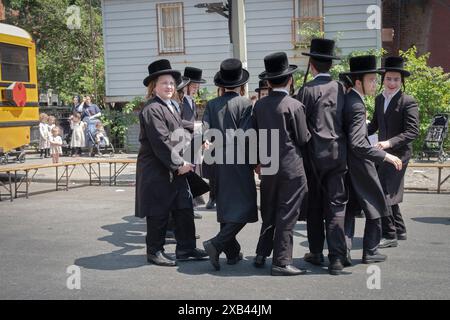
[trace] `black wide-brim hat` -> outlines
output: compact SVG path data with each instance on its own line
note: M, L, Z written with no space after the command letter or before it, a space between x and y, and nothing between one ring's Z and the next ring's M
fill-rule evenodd
M195 83L203 84L206 83L206 80L202 79L202 70L198 68L192 67L186 67L184 71L184 77L186 77L190 79L190 82Z
M268 85L267 81L263 80L260 80L259 83L258 88L255 89L255 92L260 92L262 90L266 90L270 89L269 85Z
M340 60L341 58L337 56L334 55L334 53L335 41L327 39L324 39L316 38L311 40L310 51L309 53L302 53L302 55L309 56L316 59L321 60Z
M143 85L147 87L150 82L151 81L162 75L170 74L171 75L175 78L175 80L179 79L181 77L181 73L179 71L175 70L172 69L170 63L167 59L160 59L162 60L157 60L153 62L148 66L148 70L149 74L143 81Z
M297 65L291 65L289 64L287 56L285 52L278 52L266 56L264 59L265 71L259 74L259 79L263 80L267 80L274 79L290 75L297 71L298 69Z
M341 74L343 75L358 75L374 73L383 74L384 72L377 68L377 60L376 56L372 55L367 55L365 56L359 56L350 58L349 65L350 63L350 72L345 72Z
M229 88L233 88L241 86L247 83L249 79L249 72L242 68L242 64L240 60L234 58L230 58L223 61L220 66L220 71L215 74L214 80L214 84L219 87Z
M179 91L181 90L188 85L191 81L189 78L182 76L176 81L177 86L176 90Z
M385 62L384 67L379 69L380 71L385 72L392 71L401 73L404 77L408 77L412 74L410 72L404 69L404 59L401 57L393 56L385 58Z

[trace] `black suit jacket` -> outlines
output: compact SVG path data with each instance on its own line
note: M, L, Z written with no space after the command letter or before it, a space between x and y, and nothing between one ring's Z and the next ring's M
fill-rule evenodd
M183 100L181 104L181 117L182 119L187 121L194 122L196 121L198 116L197 111L197 107L194 100L193 102L192 100L192 109L186 97L183 97Z
M343 86L336 81L333 81L331 77L321 76L307 83L300 90L297 97L305 106L308 129L311 134L311 138L309 145L310 155L313 157L315 165L320 169L334 168L346 165L347 158L345 133L343 127L343 114L345 98L345 94Z
M368 127L369 135L376 133L378 130L378 141L390 141L392 147L386 151L400 157L403 161L407 161L411 157L412 151L412 143L417 137L419 133L419 113L418 106L414 98L399 91L391 100L385 114L384 109L385 97L381 94L377 96L375 102L375 109L373 117Z
M224 156L214 167L213 173L215 177L215 189L217 209L217 218L219 223L242 223L255 222L258 220L256 199L257 200L256 186L254 176L254 166L248 163L242 164L238 164L238 162L228 163L226 155L230 153L230 148L234 148L234 160L236 160L236 155L239 153L248 159L248 149L246 144L240 144L233 140L226 140L227 130L235 130L240 129L245 130L250 129L252 106L252 102L248 98L242 97L234 92L227 92L221 96L211 100L207 103L203 117L203 129L205 134L205 138L213 142L213 147L216 151L215 156ZM221 139L210 140L209 134L214 130Z
M378 95L375 100L375 111L371 122L368 127L369 134L375 134L378 130L379 141L390 141L392 147L386 151L399 157L403 163L403 167L401 171L397 171L393 166L387 163L382 163L378 168L378 172L381 184L385 193L388 205L392 205L397 204L403 201L404 177L408 163L412 154L412 143L419 133L419 114L418 105L412 97L399 91L391 100L387 108L386 112L384 112L384 105L385 99L382 94Z
M171 141L171 136L174 131L178 129L183 129L183 124L182 120L177 112L172 113L164 101L157 97L148 101L139 115L140 125L140 132L139 139L141 146L138 154L136 174L136 190L135 213L137 217L155 216L168 214L170 210L175 208L180 209L192 207L192 197L189 192L188 185L185 176L178 176L176 172L179 167L183 165L182 151L174 148L178 141Z
M285 93L277 91L271 91L268 96L264 97L255 104L253 117L256 129L261 129L268 130L268 137L271 138L270 130L278 130L279 134L279 141L268 141L267 146L268 154L271 154L271 147L275 145L279 146L279 170L277 175L286 179L292 179L304 176L303 157L301 150L309 140L311 136L308 130L306 122L305 108L303 104ZM268 167L269 165L262 164L262 167Z
M357 200L359 204L364 211L368 219L375 219L388 215L387 205L378 175L375 167L375 163L382 163L387 152L378 149L371 145L369 141L366 120L366 110L364 102L358 94L352 90L346 96L344 110L344 126L348 142L348 170L353 192L356 194L356 197L349 197Z

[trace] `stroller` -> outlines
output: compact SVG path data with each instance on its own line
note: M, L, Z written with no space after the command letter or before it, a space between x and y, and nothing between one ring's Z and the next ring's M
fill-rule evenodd
M92 157L97 156L103 156L108 155L113 158L115 152L114 148L109 139L99 120L92 120L88 122L86 131L87 135L89 151L89 155Z
M422 159L426 157L430 160L430 157L437 157L439 162L443 162L447 160L448 156L444 151L443 146L448 133L449 114L436 114L433 119L432 123L427 131L426 137L424 141L423 149L421 157Z

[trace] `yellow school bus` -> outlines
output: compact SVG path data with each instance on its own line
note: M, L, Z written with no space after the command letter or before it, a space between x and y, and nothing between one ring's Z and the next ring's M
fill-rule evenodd
M39 115L36 60L36 52L35 45L30 35L23 29L11 25L0 23L0 98L0 155L6 154L11 151L21 147L30 143L30 128L39 123Z

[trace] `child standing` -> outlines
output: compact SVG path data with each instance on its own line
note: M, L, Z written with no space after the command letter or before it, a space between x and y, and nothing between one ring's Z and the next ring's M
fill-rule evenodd
M54 126L51 131L51 135L49 138L50 148L50 152L52 156L52 162L54 163L58 163L59 161L59 155L62 154L62 140L60 136L59 135L59 128L55 126Z
M44 113L40 113L39 133L40 133L39 138L39 143L40 157L41 159L45 157L47 157L47 149L49 148L49 144L48 140L49 136L48 123L48 115Z
M85 132L86 123L81 121L81 117L80 113L74 113L70 118L70 126L73 131L71 139L70 146L72 150L72 155L73 157L81 155L81 148L85 146L85 135L84 130Z

